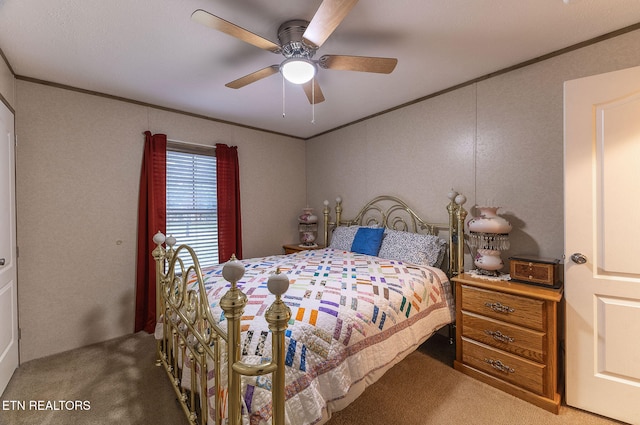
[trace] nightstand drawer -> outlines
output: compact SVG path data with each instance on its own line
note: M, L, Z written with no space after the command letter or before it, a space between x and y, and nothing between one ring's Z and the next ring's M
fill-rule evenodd
M462 293L460 294L462 302L462 310L469 311L499 320L523 326L543 332L546 326L545 303L541 300L523 297L462 285Z
M462 337L463 351L462 361L466 364L500 379L541 395L544 395L544 378L546 366L540 363L528 361L524 359L480 344Z
M546 337L546 333L528 329L471 313L462 311L462 322L463 336L500 349L541 363L546 361L545 355Z

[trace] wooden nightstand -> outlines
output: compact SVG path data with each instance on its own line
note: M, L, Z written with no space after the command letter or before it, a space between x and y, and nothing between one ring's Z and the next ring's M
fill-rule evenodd
M456 286L456 352L455 369L484 382L554 413L558 413L562 395L558 392L560 363L559 356L559 339L561 335L558 318L563 296L562 288L554 289L507 281L498 281L476 278L464 273L452 279Z
M305 250L309 250L320 249L325 248L322 246L308 247L304 247L297 244L287 244L283 245L283 247L285 254L290 254L301 251Z

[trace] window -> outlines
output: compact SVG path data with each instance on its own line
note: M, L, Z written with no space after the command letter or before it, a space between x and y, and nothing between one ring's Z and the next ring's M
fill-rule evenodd
M187 244L192 247L197 254L201 266L218 263L218 234L217 211L216 176L216 159L212 153L206 154L173 150L172 146L168 146L166 160L166 233L175 237L178 245ZM181 258L189 259L189 263L185 262L185 267L192 264L188 255Z

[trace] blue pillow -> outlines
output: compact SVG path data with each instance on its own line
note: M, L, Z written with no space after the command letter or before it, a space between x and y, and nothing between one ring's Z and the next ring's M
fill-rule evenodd
M384 234L384 228L372 228L362 227L357 230L351 247L351 251L357 253L375 256L378 255Z

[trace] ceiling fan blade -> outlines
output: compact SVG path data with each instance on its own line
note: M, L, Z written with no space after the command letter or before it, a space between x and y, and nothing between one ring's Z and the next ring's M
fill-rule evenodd
M333 32L359 0L324 0L307 27L303 35L303 40L311 46L320 47Z
M235 89L238 89L279 72L279 65L273 65L259 70L235 80L224 85L227 87Z
M198 8L191 17L194 21L227 34L255 46L278 54L281 50L280 46L262 37L234 24Z
M314 78L308 82L303 84L303 88L308 99L311 104L317 104L323 102L325 99L321 89L316 78Z
M318 61L318 63L322 68L334 70L342 70L379 73L388 74L394 70L398 60L395 58L386 58L372 57L356 56L334 55L323 55Z

